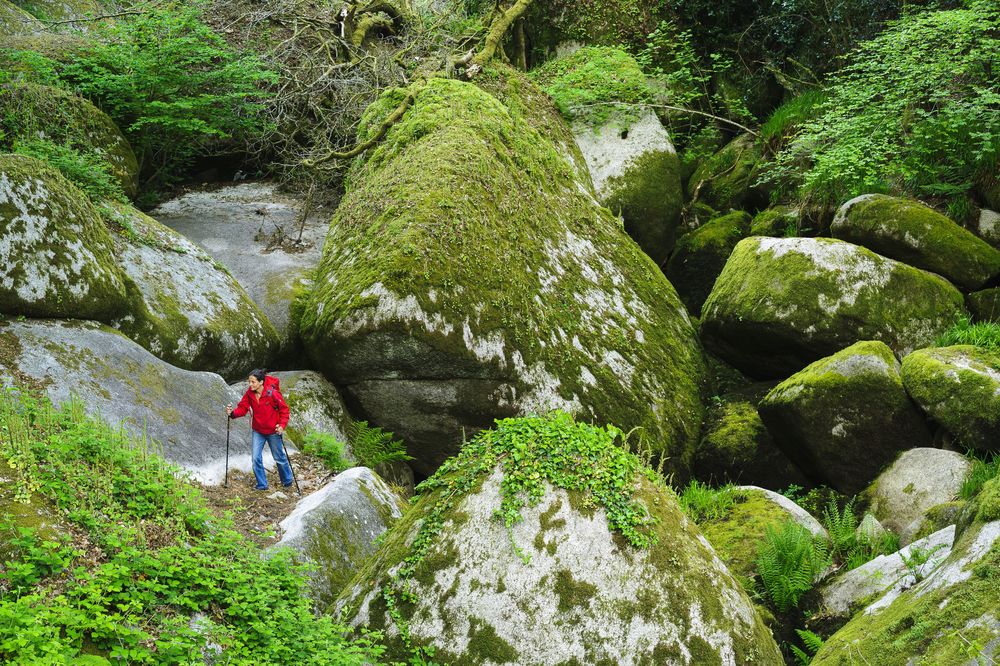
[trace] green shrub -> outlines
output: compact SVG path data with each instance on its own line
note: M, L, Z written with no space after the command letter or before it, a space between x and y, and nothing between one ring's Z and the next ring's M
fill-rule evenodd
M302 448L303 452L315 455L323 460L326 465L334 472L338 473L352 466L346 455L346 445L331 434L317 431L310 431L305 437Z
M985 483L1000 475L1000 455L993 454L981 459L971 451L967 456L970 460L971 468L961 487L959 495L962 500L970 500L979 494Z
M824 91L819 89L811 89L786 102L773 111L766 122L759 129L760 139L772 144L777 144L781 142L804 122L813 118L816 114L818 109L827 98L828 94Z
M803 596L813 588L815 579L830 565L830 559L826 544L793 520L789 519L778 527L768 526L756 560L757 569L766 592L779 612L786 612L797 605Z
M992 322L980 322L973 324L968 316L960 316L952 326L935 340L935 346L942 347L956 345L972 345L995 352L1000 353L1000 324Z
M0 454L14 470L19 492L38 494L52 503L85 535L86 555L66 544L46 544L29 532L18 532L14 537L14 557L0 564L0 662L16 664L123 663L140 665L202 663L215 644L221 652L212 661L234 665L279 664L377 664L384 649L371 636L348 641L346 627L313 614L305 571L286 550L264 559L256 546L234 530L230 518L211 515L198 491L181 479L179 471L148 450L148 445L87 416L77 401L56 410L43 398L7 389L0 396ZM191 618L198 613L200 619L194 628Z
M847 570L856 568L880 555L895 552L899 546L898 537L888 531L874 538L858 533L859 522L854 509L856 499L852 498L841 509L836 501L831 498L823 512L823 522L830 539L830 554L833 560L844 565Z
M347 433L350 440L351 450L360 465L373 469L379 465L395 462L404 462L413 459L406 452L405 444L401 440L395 439L393 433L384 431L379 427L370 427L366 421L359 421L351 424Z
M14 153L35 157L49 163L87 194L90 199L97 204L108 199L123 202L129 201L119 181L110 171L107 162L98 154L92 151L82 152L68 145L60 145L44 139L15 141L13 148Z
M801 193L835 204L862 193L898 191L919 195L961 196L970 189L978 174L995 169L1000 155L1000 80L995 75L995 55L1000 49L1000 8L982 3L961 9L909 15L891 24L885 32L854 51L847 66L834 76L817 119L806 122L789 146L779 156L769 178L794 184Z
M735 503L736 488L731 483L716 489L693 479L683 490L679 497L680 505L683 511L696 523L722 518L726 516Z

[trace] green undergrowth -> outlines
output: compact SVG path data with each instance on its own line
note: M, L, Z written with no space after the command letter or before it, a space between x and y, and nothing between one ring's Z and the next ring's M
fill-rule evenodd
M67 144L59 144L43 139L32 139L14 142L12 152L32 157L47 162L61 172L65 177L76 185L96 204L106 200L124 202L128 199L121 184L110 171L106 159L94 152L83 152Z
M935 346L940 347L959 345L972 345L995 352L1000 352L1000 324L993 322L981 322L973 323L968 316L960 316L952 326L935 340Z
M0 456L11 466L19 498L39 497L54 505L70 527L62 537L50 538L29 527L0 524L0 549L14 554L0 564L0 662L12 664L202 664L207 662L233 664L375 664L384 650L372 635L345 641L345 628L312 612L304 571L285 550L267 558L233 528L231 516L213 516L199 493L143 442L86 415L78 401L56 408L40 397L9 389L0 396Z
M734 485L728 484L716 489L697 480L692 480L682 491L679 496L680 505L683 511L696 523L723 518L728 514L737 501L739 493Z
M797 606L804 595L812 589L817 578L830 564L829 548L825 540L816 537L793 520L789 519L779 525L767 527L755 562L762 586L777 610L784 613Z
M982 458L971 452L967 455L971 463L971 468L960 489L959 497L964 500L970 500L979 494L985 484L992 479L1000 475L1000 454L986 454Z
M522 520L521 509L539 504L549 485L582 495L584 506L604 508L610 528L636 548L648 548L656 544L655 521L644 505L635 498L636 483L642 475L658 484L663 480L640 462L639 458L622 448L624 434L611 424L603 428L577 422L565 412L555 412L545 417L529 417L498 420L493 429L482 432L464 446L458 455L446 461L435 474L417 487L417 495L433 497L433 501L423 513L422 523L401 564L382 589L382 598L406 648L420 659L424 651L411 640L401 605L416 602L409 590L409 582L435 543L448 515L452 513L460 501L498 468L502 471L501 501L493 516L509 529ZM515 545L512 538L511 545L526 564L531 557Z
M333 434L316 431L306 433L303 444L303 451L320 457L332 471L339 472L353 466L347 452L349 448L357 464L374 470L379 466L399 462L404 462L414 459L407 454L404 442L393 434L378 427L370 426L367 421L355 421L346 428L349 444L339 441Z

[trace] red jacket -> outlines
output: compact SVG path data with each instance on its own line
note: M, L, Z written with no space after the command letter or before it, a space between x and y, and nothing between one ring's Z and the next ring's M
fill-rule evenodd
M277 387L269 384L265 381L264 389L259 400L253 391L248 389L232 413L232 418L240 418L252 409L252 426L253 430L263 435L269 435L275 433L275 429L279 425L284 429L287 425L289 418L289 408Z

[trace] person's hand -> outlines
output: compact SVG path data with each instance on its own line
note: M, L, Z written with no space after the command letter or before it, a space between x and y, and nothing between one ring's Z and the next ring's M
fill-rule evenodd
M233 407L232 404L228 404L226 408L227 415L231 415L233 411Z
M275 430L277 435L283 435L284 431L284 429L282 426L278 425Z

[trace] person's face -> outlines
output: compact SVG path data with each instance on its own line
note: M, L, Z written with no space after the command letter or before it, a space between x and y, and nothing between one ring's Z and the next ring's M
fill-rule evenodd
M262 384L255 376L251 375L248 378L248 383L250 390L254 391L254 392L258 391Z

